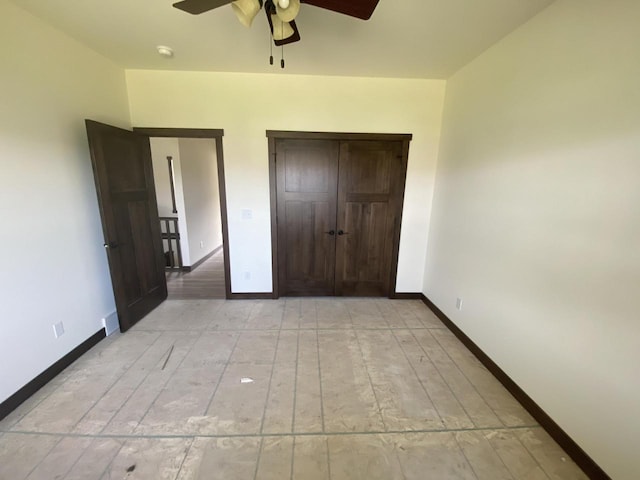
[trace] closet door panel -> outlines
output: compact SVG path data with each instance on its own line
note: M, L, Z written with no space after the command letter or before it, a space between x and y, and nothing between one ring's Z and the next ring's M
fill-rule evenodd
M402 144L397 142L357 141L341 142L338 196L338 231L336 251L336 295L372 296L389 296L394 234L395 229L399 224L398 197L401 193L400 175L403 171L402 166Z
M335 276L335 236L338 160L339 144L333 141L285 139L276 141L277 207L278 222L279 282L281 295L333 295Z

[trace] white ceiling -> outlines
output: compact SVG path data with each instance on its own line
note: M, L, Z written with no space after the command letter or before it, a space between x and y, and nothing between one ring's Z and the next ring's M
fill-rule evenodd
M446 78L555 0L381 0L370 21L363 21L304 4L296 21L302 37L302 41L285 47L286 73L305 74L417 78ZM36 15L126 68L145 69L278 73L280 50L275 51L275 66L269 66L269 32L265 14L261 11L250 30L239 23L229 5L195 17L171 7L176 0L11 0ZM175 50L175 57L168 61L156 53L156 45L169 45Z

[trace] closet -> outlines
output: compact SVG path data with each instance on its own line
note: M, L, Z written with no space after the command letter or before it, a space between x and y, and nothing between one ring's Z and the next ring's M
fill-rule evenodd
M394 293L408 151L411 135L340 134L293 132L266 132L269 138L272 216L272 238L274 258L274 296L324 295L349 296L390 296Z

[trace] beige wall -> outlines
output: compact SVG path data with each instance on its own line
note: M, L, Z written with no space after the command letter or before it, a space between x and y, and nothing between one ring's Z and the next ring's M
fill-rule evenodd
M408 292L420 291L423 283L423 270L415 266L424 264L435 167L438 148L445 82L441 81L252 74L173 72L128 70L127 81L133 125L143 127L223 128L226 132L223 140L228 209L232 286L234 292L271 292L271 261L268 165L266 130L284 130L411 133L415 136L411 144L400 252L397 290ZM242 209L252 210L252 220L242 220Z
M171 156L174 162L179 162L179 150L178 143L176 138L151 138L150 140L155 190L158 209L158 213L160 217L172 217L176 215L173 211L173 203L171 191L171 184L167 156ZM175 174L175 165L174 167L174 176Z
M188 231L182 171L182 161L178 138L152 137L150 141L150 147L153 165L155 186L159 212L159 216L177 217L180 237L180 251L182 255L182 264L187 266L192 264L191 253L189 247L189 231ZM177 214L173 214L173 206L171 198L169 173L168 169L167 156L171 156L173 160L174 173L175 199ZM169 248L168 241L164 239L163 244L164 251L167 252Z
M636 0L560 0L457 73L447 84L441 153L437 175L425 279L425 293L486 352L615 479L638 479L637 439L640 434L640 383L638 373L640 362L640 118L640 3ZM463 310L455 310L456 297L464 298Z
M2 245L0 249L0 291L2 295L2 313L0 321L0 403L17 390L102 327L102 319L115 310L105 253L84 123L85 117L125 127L130 126L124 71L110 62L5 0L0 0L0 154L0 217L2 221ZM58 339L54 338L52 325L63 320L66 333Z
M222 233L217 170L216 143L215 139L180 138L178 141L180 152L186 221L189 234L190 265L193 265L222 244Z

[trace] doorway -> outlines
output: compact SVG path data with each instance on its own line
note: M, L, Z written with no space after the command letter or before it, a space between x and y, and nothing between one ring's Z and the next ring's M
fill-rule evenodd
M321 133L268 131L270 162L274 296L336 295L341 296L393 296L395 291L400 231L410 135Z
M223 130L213 129L181 129L133 128L137 132L149 136L157 196L169 299L206 299L231 298L229 275L228 244L224 166L222 143Z

